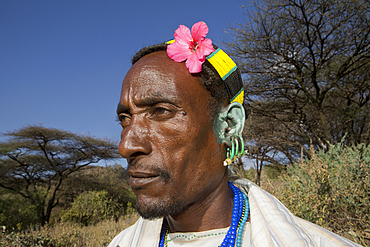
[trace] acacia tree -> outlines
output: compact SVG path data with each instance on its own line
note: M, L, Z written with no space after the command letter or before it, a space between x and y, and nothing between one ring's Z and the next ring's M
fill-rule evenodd
M278 163L291 163L300 156L301 150L308 156L310 141L315 148L322 146L327 148L329 143L337 143L345 136L345 144L370 143L370 2L366 0L258 0L250 12L246 8L245 12L247 21L231 29L232 39L226 43L229 51L238 62L245 81L246 99L254 122L246 128L246 132L258 133L246 137L247 143L262 143L267 144L279 153L274 159ZM271 136L271 128L275 132Z
M64 180L71 174L90 164L95 163L103 159L107 160L119 158L117 145L110 141L72 133L67 131L39 126L29 126L10 132L4 134L8 139L0 144L2 151L1 156L2 162L0 166L0 187L17 194L29 201L33 205L35 205L39 220L39 223L43 224L49 221L52 209L58 204L60 195L59 191Z

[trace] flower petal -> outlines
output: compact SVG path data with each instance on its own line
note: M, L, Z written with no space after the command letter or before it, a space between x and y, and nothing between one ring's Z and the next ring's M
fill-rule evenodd
M192 37L190 33L190 29L187 27L183 25L180 25L178 29L175 30L175 35L174 33L175 41L178 42L183 43L190 44L191 41L192 43Z
M188 45L183 42L175 42L167 46L167 55L173 60L177 62L181 62L187 59L192 53Z
M194 53L188 57L188 58L185 64L188 69L190 73L197 73L201 72L202 68L202 64L204 61L203 59L203 62L198 59L196 54Z
M212 41L209 39L204 39L198 46L196 53L198 58L201 59L215 51L214 46L213 48Z
M201 21L196 23L192 26L191 33L192 39L196 42L200 42L204 40L205 37L209 31L208 27L205 22Z
M202 69L202 65L205 61L207 55L211 54L214 50L211 40L205 38L209 30L207 25L202 21L195 23L192 27L191 34L189 28L181 24L178 29L177 28L174 35L175 39L175 42L167 46L167 53L170 58L177 62L181 62L187 60L185 64L188 69L190 73L199 73Z

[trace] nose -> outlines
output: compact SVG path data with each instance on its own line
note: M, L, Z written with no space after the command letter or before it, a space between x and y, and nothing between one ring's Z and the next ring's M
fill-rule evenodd
M133 159L139 156L143 155L147 155L151 153L151 146L150 139L147 133L149 133L148 128L150 127L145 124L145 121L141 120L137 117L133 117L130 123L127 127L122 130L121 134L121 138L118 149L121 156L127 159Z

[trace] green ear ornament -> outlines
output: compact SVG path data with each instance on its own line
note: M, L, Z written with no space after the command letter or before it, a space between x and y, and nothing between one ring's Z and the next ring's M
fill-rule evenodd
M234 102L225 107L222 109L215 120L213 130L216 136L219 143L224 143L228 146L227 151L227 157L224 162L224 166L228 166L235 160L241 157L244 153L244 142L242 138L241 134L243 130L245 121L245 113L244 108L239 102ZM239 145L239 140L241 141L240 146ZM240 152L238 151L240 147Z
M241 135L244 127L245 119L245 113L244 108L241 104L237 102L233 102L226 107L223 107L214 122L213 130L216 136L219 143L225 143L229 146L231 146L232 139L236 138Z

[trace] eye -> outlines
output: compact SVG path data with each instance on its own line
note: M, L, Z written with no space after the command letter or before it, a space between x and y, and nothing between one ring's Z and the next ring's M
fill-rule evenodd
M124 128L128 126L131 120L131 116L127 114L121 114L119 115L118 116L118 121L120 125Z
M168 108L170 107L157 106L155 107L153 107L151 113L151 118L156 118L154 119L162 120L170 118L174 115L175 111L171 109Z
M170 112L170 111L164 108L159 108L161 107L155 109L155 114L160 115L166 114Z

